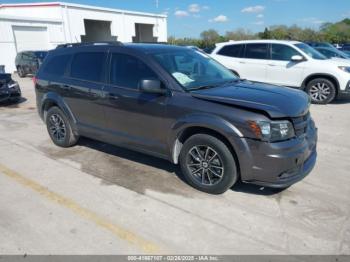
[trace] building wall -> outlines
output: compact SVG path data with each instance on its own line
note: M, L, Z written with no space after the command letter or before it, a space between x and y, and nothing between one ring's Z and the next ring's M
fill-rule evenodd
M117 37L118 41L125 42L132 42L135 32L135 23L148 24L154 24L153 29L153 33L159 42L167 42L167 26L166 17L149 14L134 13L127 11L107 9L101 10L90 7L76 5L52 3L44 6L25 6L8 7L4 6L0 7L0 65L4 64L8 73L16 70L14 63L16 52L15 40L13 32L13 26L31 26L46 27L49 35L49 48L55 48L58 44L70 42L81 42L81 35L85 35L84 19L107 21L111 21L111 35Z
M4 19L0 17L0 65L5 65L5 70L8 72L12 72L16 70L14 62L17 53L13 28L17 26L43 27L47 28L49 38L48 43L48 49L54 49L57 45L65 42L64 33L62 22L35 21L28 20L14 19Z

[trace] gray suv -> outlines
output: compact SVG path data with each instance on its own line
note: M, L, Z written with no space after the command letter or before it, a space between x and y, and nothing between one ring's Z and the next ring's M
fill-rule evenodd
M48 133L55 144L62 147L68 147L76 144L80 136L84 136L131 149L165 159L180 166L185 180L194 187L202 191L215 194L223 193L239 181L271 187L285 188L305 177L313 168L316 162L317 130L309 112L310 99L303 91L247 81L238 78L223 66L202 52L184 47L152 44L87 43L62 45L49 53L34 80L39 114L47 126Z

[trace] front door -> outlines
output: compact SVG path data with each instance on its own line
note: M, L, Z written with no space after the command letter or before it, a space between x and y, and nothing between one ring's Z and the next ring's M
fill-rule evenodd
M104 105L108 131L110 138L115 144L119 144L148 152L152 152L163 156L167 155L167 128L164 127L167 103L169 98L167 95L154 94L141 92L138 87L141 79L159 79L156 73L141 59L129 54L121 53L112 53L110 60L110 69L109 84L103 89L104 97Z
M280 44L271 44L271 60L268 64L267 69L267 81L272 84L288 86L293 87L301 87L297 85L302 82L302 79L304 67L304 61L298 62L294 62L290 59L296 55L302 56L298 51L291 47L286 45Z

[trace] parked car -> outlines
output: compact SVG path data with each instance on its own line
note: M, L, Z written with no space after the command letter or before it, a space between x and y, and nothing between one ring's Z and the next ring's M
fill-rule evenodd
M349 51L345 50L339 50L341 51L350 57L350 49Z
M80 136L84 136L135 150L168 160L175 164L179 163L184 177L189 184L198 189L210 193L222 193L231 187L239 180L260 185L280 188L287 187L304 178L314 167L316 160L317 130L309 112L310 99L303 91L256 83L239 79L226 68L202 52L184 47L149 44L107 44L103 45L82 44L63 47L50 51L34 80L39 114L47 126L48 133L55 144L62 147L70 147L77 143Z
M231 70L239 77L259 82L263 82L297 88L304 90L309 94L313 103L326 104L343 95L350 95L350 62L346 60L338 60L328 59L323 55L307 44L295 41L261 40L253 40L249 41L241 41L221 43L217 45L211 56Z
M337 48L333 45L331 43L325 42L304 42L314 48L327 48L333 50L337 50Z
M47 51L24 51L18 53L15 59L15 63L16 67L19 77L23 78L24 77L29 74L34 75L35 75L38 69L42 63L47 53Z
M350 44L346 44L342 45L342 46L340 50L343 51L350 51Z
M1 73L0 74L0 102L14 102L18 101L21 97L21 91L19 86L17 82L16 82L11 78L11 74Z
M346 59L350 59L350 55L347 54L341 51L336 49L336 50L328 48L322 47L314 47L316 50L328 58L335 58Z

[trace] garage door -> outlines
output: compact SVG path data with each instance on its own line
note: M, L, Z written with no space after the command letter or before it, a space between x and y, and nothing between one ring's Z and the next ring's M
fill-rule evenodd
M49 47L47 27L40 27L18 26L13 26L13 30L15 41L17 52L27 50L47 50Z

